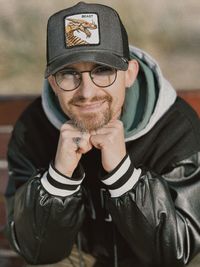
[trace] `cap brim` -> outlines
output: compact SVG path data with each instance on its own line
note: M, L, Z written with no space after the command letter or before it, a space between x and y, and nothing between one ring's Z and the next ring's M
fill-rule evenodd
M58 71L71 64L82 62L92 62L109 66L120 70L124 70L124 71L128 69L128 60L117 55L116 55L106 52L97 51L93 51L89 50L91 51L78 51L70 55L65 55L65 54L61 56L48 65L45 71L45 78L46 78L51 75L56 73Z

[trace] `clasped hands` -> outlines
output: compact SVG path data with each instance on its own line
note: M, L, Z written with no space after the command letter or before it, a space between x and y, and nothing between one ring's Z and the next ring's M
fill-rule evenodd
M76 128L72 123L66 123L61 126L59 140L55 160L55 167L58 171L67 176L71 177L74 171L77 166L81 156L89 151L94 147L101 150L101 159L103 168L108 172L110 172L119 164L126 154L126 149L125 145L123 124L120 120L116 119L111 121L103 127L93 131L89 132L82 132Z

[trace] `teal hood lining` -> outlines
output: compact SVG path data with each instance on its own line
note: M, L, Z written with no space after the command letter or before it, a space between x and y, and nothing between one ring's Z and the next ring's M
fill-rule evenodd
M65 123L65 122L69 120L69 117L63 112L61 108L57 97L51 87L47 79L44 80L44 85L42 93L42 105L45 113L51 123L58 129L60 129L61 125Z
M130 57L137 60L139 64L139 72L137 78L134 83L131 87L126 89L126 95L122 114L121 119L124 125L125 137L127 138L135 134L145 127L148 123L154 109L155 105L158 88L156 88L154 75L151 69L144 63L132 53L130 53Z

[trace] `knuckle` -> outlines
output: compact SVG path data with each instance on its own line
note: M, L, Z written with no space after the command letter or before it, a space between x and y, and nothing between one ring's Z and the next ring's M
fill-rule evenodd
M68 130L68 125L67 124L63 124L62 126L61 124L60 131L60 132L64 132L67 128Z
M63 132L60 132L60 135L63 140L65 140L69 138L69 134L65 131L61 131Z
M119 120L117 120L116 123L117 127L121 128L119 129L123 128L123 122Z

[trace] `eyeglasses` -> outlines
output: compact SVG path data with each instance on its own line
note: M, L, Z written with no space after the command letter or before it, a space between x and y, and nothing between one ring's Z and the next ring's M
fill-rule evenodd
M55 79L57 84L62 90L67 91L72 91L78 88L80 85L82 81L82 73L84 73L88 72L90 77L92 81L96 86L104 88L105 87L111 86L115 81L117 77L117 69L108 66L104 66L103 65L95 67L92 70L88 71L77 71L73 69L64 69L54 74Z

